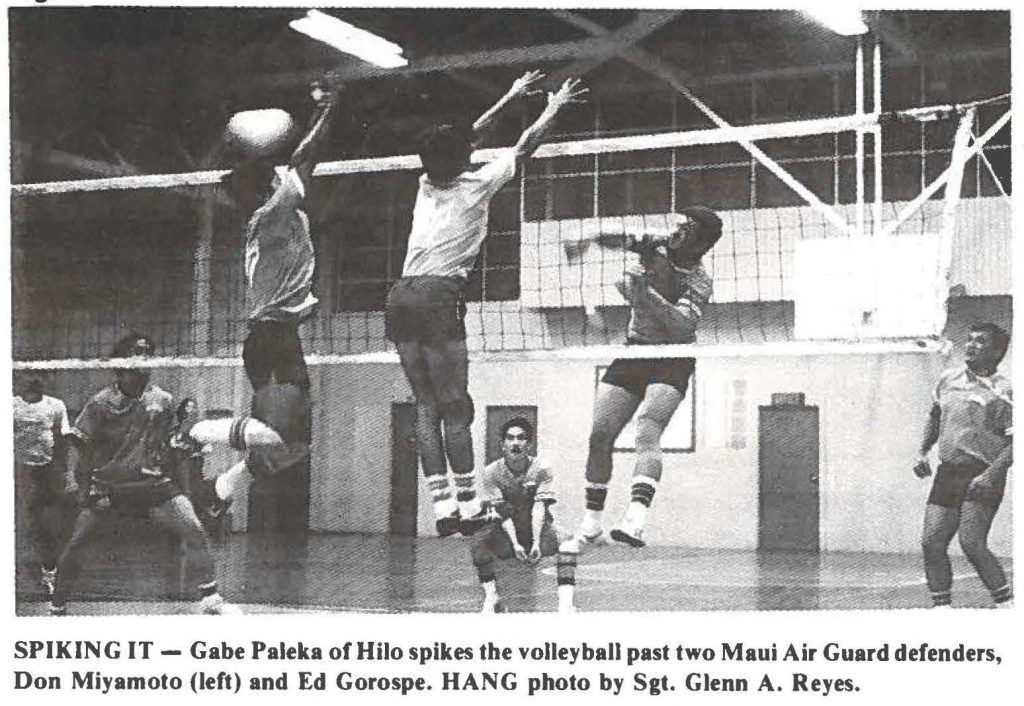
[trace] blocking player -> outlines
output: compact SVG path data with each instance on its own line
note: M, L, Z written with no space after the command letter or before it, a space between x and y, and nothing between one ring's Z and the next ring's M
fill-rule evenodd
M560 110L567 104L581 100L586 91L577 80L569 79L554 93L549 93L546 107L513 148L502 151L495 160L476 168L470 164L475 141L508 103L527 95L543 75L529 71L468 130L451 125L439 125L426 133L419 151L425 172L421 177L413 214L413 222L402 276L391 288L386 303L386 334L396 345L404 371L417 401L417 446L434 509L438 534L443 537L459 532L469 535L496 518L484 511L475 493L474 462L470 427L475 411L468 390L468 356L466 347L464 286L487 233L489 202L496 192L514 176L519 166L538 148ZM453 499L447 475L449 463L454 476L456 494Z
M992 523L1001 503L1012 458L1012 381L997 369L1009 346L1009 334L993 323L979 323L970 329L965 352L965 365L949 369L941 375L933 393L933 401L914 471L920 479L933 475L926 455L937 442L939 463L926 506L922 542L926 577L933 605L937 607L950 607L953 578L947 551L953 536L959 532L961 547L998 606L1012 601L1012 588L999 561L988 547L987 540Z
M54 590L59 544L58 534L46 520L46 509L56 506L60 499L60 472L54 469L55 459L59 459L65 438L71 429L65 403L60 399L44 394L42 379L36 374L29 374L21 380L13 400L15 479L17 487L28 491L27 507L18 502L17 512L27 511L29 528L41 565L41 583L49 596ZM16 526L21 528L22 523L17 521ZM25 494L17 493L19 499Z
M500 599L497 592L495 567L496 559L514 559L531 564L537 564L542 557L557 554L559 539L551 511L555 498L552 486L553 478L550 466L541 459L530 454L534 440L534 429L528 420L514 417L502 426L502 457L485 467L480 477L480 494L482 502L494 508L503 519L501 524L490 524L473 536L470 552L484 595L482 613L494 613L500 609Z
M573 538L562 544L559 562L565 566L559 577L560 592L573 593L575 558L584 546L607 544L602 518L612 470L613 445L627 422L636 414L636 460L631 487L631 501L622 522L610 532L611 539L635 548L645 547L644 532L647 515L662 474L661 436L677 407L684 400L695 365L694 358L615 359L603 375L595 403L586 472L584 517ZM716 213L706 207L694 206L673 215L667 229L646 228L636 233L600 233L595 241L603 247L625 247L639 255L639 262L628 267L618 288L632 308L627 337L628 345L682 344L694 342L698 323L712 292L712 281L700 261L722 236L722 222Z
M218 594L214 562L208 538L190 502L176 482L168 441L174 421L173 396L149 381L149 371L144 369L120 369L115 372L115 382L96 393L87 402L72 428L65 478L65 492L78 500L80 508L71 535L59 558L50 611L54 615L65 615L67 596L77 577L84 550L102 521L127 513L143 512L156 524L170 530L184 542L202 577L199 587L201 613L213 614L237 612ZM153 342L147 335L132 333L120 340L112 351L115 359L152 356Z
M191 436L201 444L226 443L236 450L248 452L246 459L218 477L214 486L219 497L228 501L257 475L278 473L305 463L309 455L311 417L308 372L297 328L312 312L317 300L312 291L315 257L304 201L314 168L324 149L327 133L335 111L335 96L315 86L313 92L316 108L308 132L291 155L288 168L283 174L275 174L274 161L277 152L263 158L244 158L227 179L231 196L242 213L249 215L245 230L245 268L249 332L243 347L243 365L254 392L250 416L231 419L204 420L192 426Z

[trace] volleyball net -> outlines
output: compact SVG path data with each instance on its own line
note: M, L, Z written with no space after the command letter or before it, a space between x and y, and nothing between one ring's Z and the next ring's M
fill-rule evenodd
M701 356L931 349L940 344L950 289L976 294L1010 290L1009 96L971 104L760 125L570 139L547 144L491 202L488 236L466 288L468 345L474 358L585 358L693 354ZM223 192L221 170L186 174L117 176L12 186L13 350L16 368L116 367L108 357L115 341L131 329L153 335L160 357L150 365L204 368L237 365L246 331L242 225ZM401 274L419 173L416 156L396 156L320 163L307 200L317 259L315 290L320 308L300 329L311 363L397 360L384 334L384 302L389 287ZM715 285L694 345L627 349L624 345L629 308L615 287L632 255L619 249L572 247L596 232L620 232L664 224L666 214L697 204L713 207L724 220L723 237L703 261ZM484 161L493 155L482 149L473 159Z

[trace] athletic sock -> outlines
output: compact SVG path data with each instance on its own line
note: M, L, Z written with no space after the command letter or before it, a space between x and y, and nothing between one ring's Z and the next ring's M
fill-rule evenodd
M631 490L631 501L626 513L624 524L633 529L640 530L644 528L648 512L657 488L657 481L647 478L642 478L633 482Z
M1003 586L991 591L991 595L994 603L999 604L1005 603L1013 599L1012 588L1008 583Z
M427 476L427 484L433 504L435 518L440 518L451 517L455 515L457 507L454 499L452 496L447 475Z
M216 581L211 581L211 582L200 584L199 589L200 597L203 598L214 595L218 593Z
M588 482L585 487L585 497L586 507L580 529L586 536L592 536L599 533L602 527L602 518L608 489L606 484Z
M471 471L464 473L460 473L454 474L454 480L456 491L456 498L460 514L463 519L471 518L481 513L482 509L481 504L476 494L475 477L475 471Z

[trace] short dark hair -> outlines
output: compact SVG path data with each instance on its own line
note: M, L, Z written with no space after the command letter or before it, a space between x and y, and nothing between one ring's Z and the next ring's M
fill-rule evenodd
M176 409L175 414L176 419L180 422L184 421L186 414L186 408L189 403L195 403L194 399L190 397L186 397L181 400Z
M419 153L424 169L431 180L439 182L448 180L460 174L465 168L473 149L472 136L468 128L446 122L432 127L423 132L419 141Z
M715 211L705 206L691 206L681 210L680 214L686 216L697 224L701 242L705 245L705 252L711 249L721 237L723 224L721 219Z
M155 348L152 338L146 334L136 332L132 332L120 338L113 348L112 353L112 358L126 358L138 355L152 355Z
M1005 356L1009 346L1010 341L1010 337L1009 333L997 324L989 322L976 322L971 325L969 331L986 333L990 335L996 347L998 354L997 362L1000 362Z
M534 439L534 431L532 423L528 420L522 417L514 417L503 424L501 428L501 438L503 439L507 436L509 429L516 427L523 429L531 443Z

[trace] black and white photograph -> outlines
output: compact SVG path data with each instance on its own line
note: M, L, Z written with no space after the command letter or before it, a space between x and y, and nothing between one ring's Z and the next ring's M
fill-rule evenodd
M104 620L112 617L403 614L550 614L552 626L581 614L778 612L979 611L1013 608L1011 10L876 9L822 2L819 9L336 6L74 7L52 2L8 7L12 467L7 494L15 542L7 584L16 621Z

